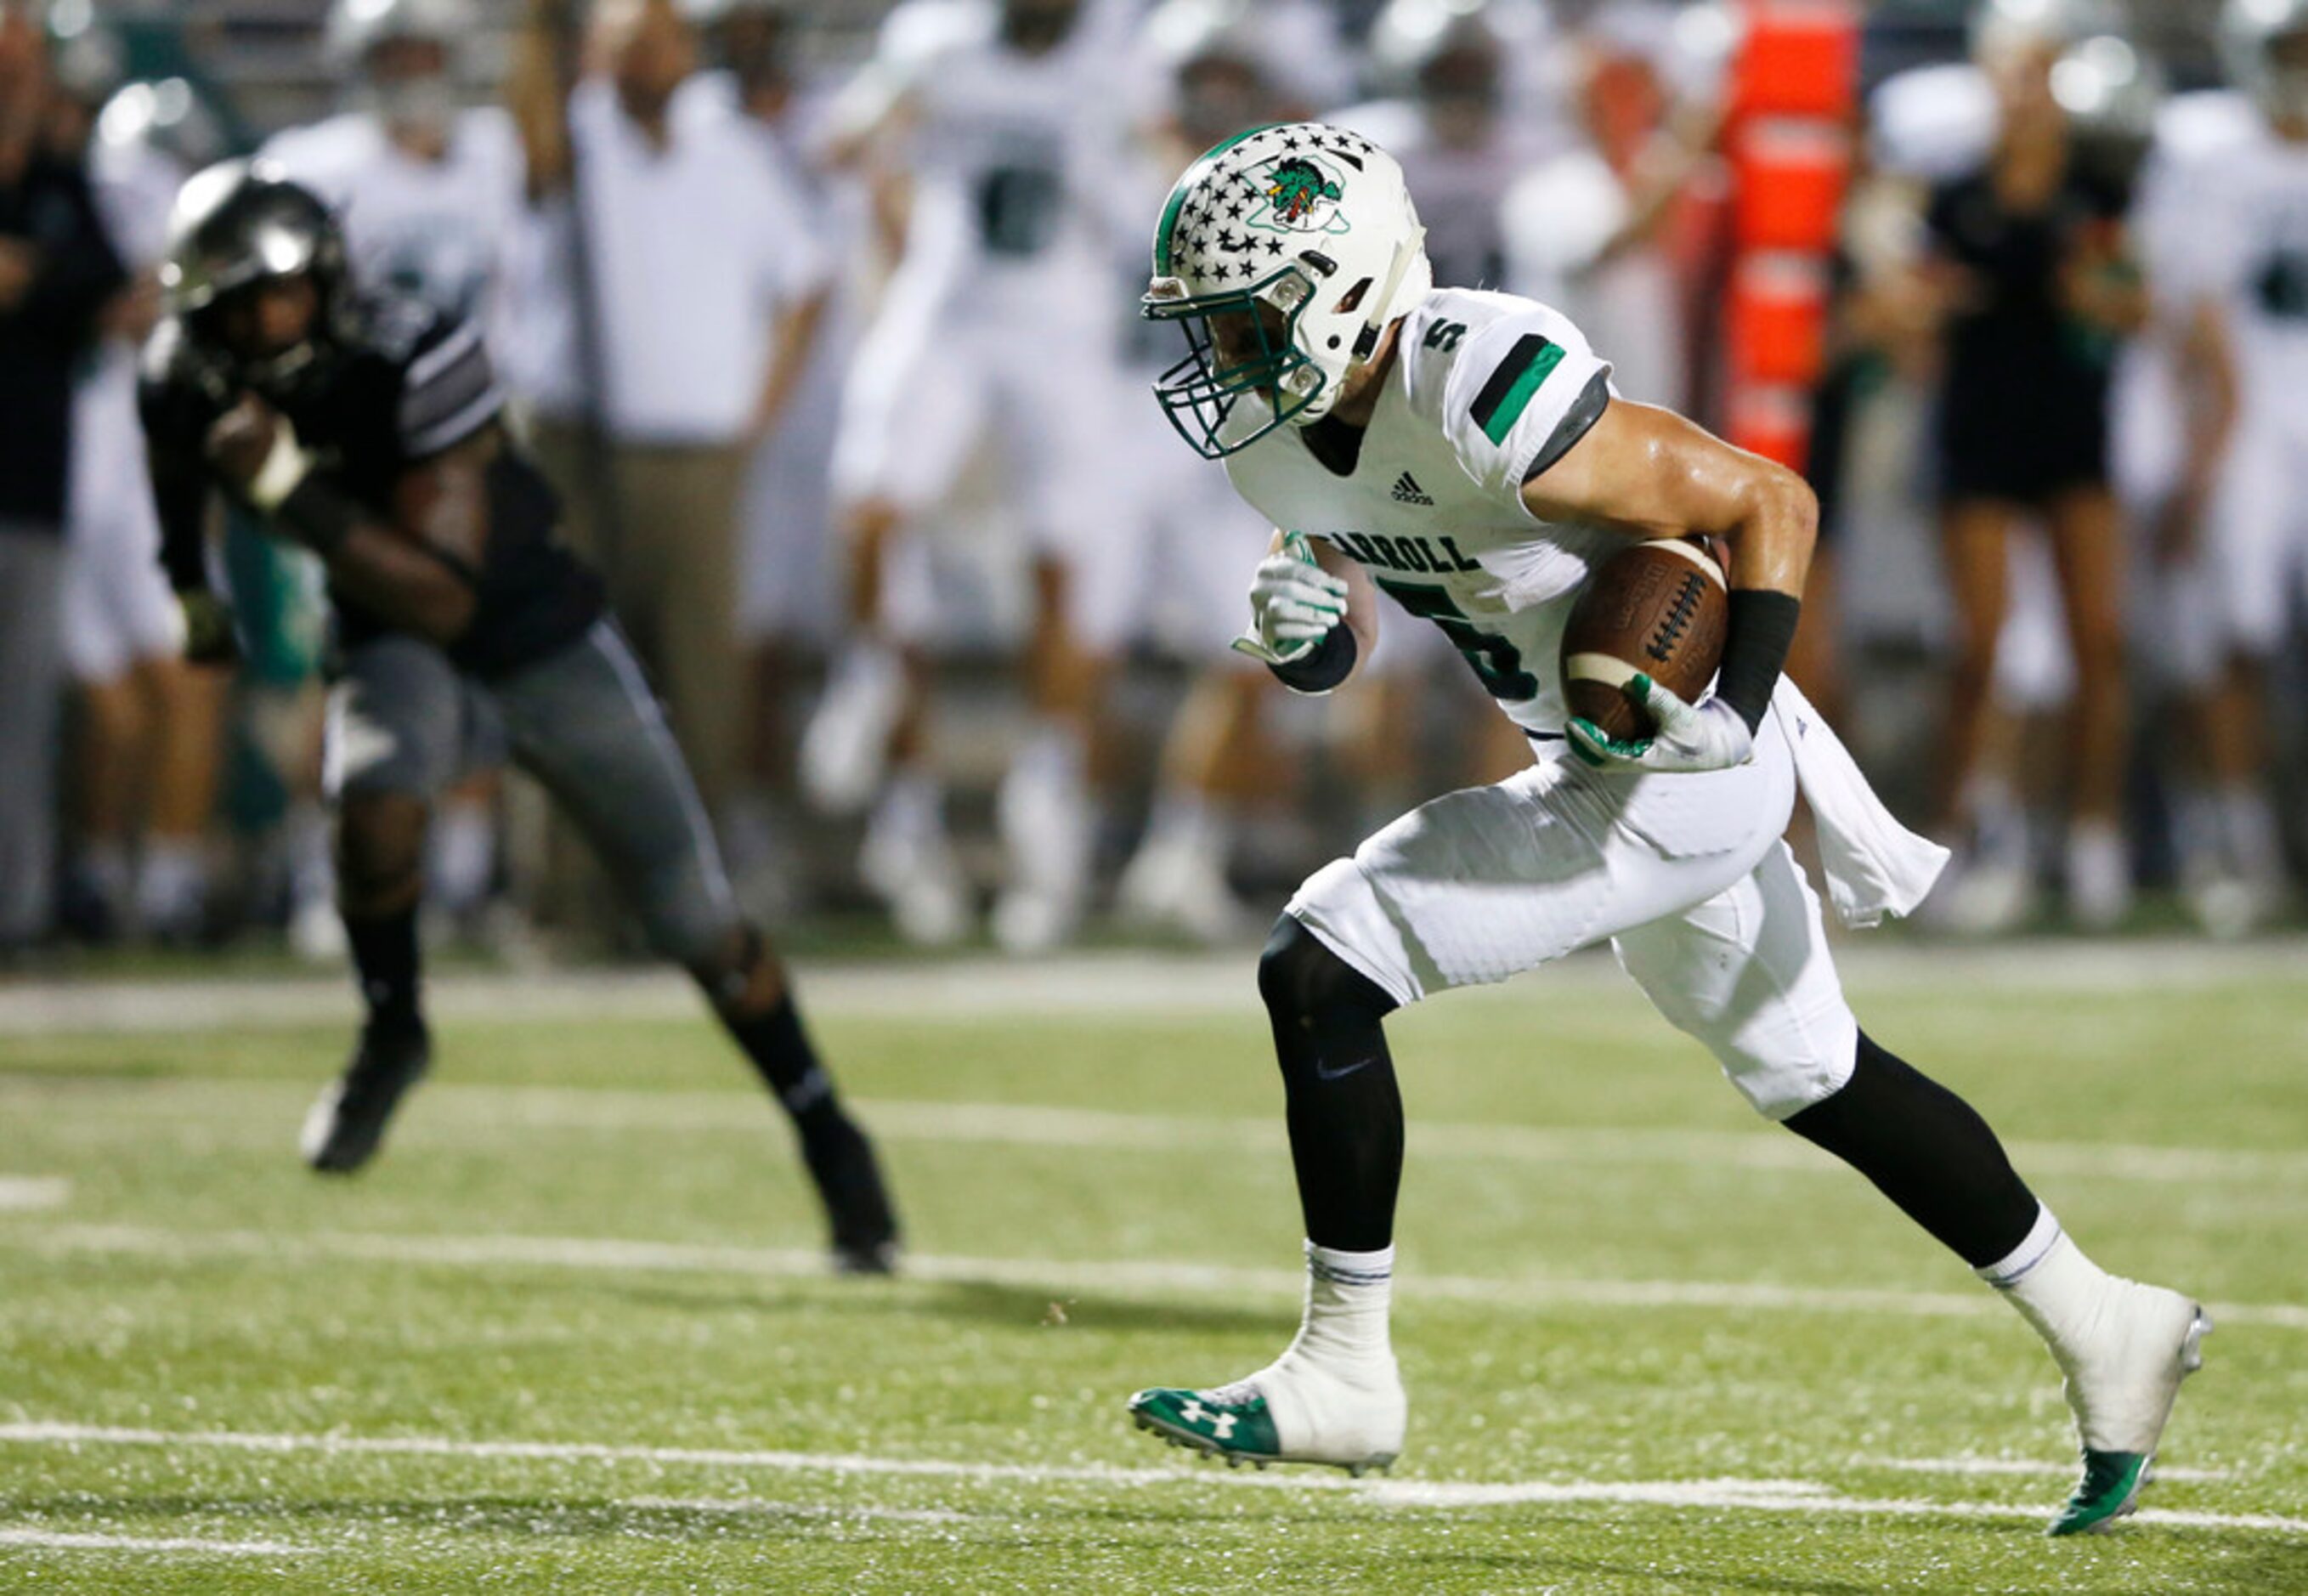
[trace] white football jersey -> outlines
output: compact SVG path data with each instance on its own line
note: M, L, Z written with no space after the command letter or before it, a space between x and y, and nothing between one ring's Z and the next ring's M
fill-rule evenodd
M443 160L418 160L393 144L375 116L351 112L278 134L263 152L321 196L340 217L356 277L365 287L394 289L461 318L480 318L492 332L501 332L505 257L523 208L524 155L510 116L497 108L477 108L460 112Z
M1401 324L1398 347L1352 472L1341 477L1319 462L1295 428L1282 427L1226 459L1235 487L1277 526L1323 539L1363 565L1379 587L1412 616L1439 625L1505 713L1527 730L1559 734L1566 718L1557 672L1562 634L1573 599L1593 565L1626 539L1608 528L1540 521L1524 507L1520 489L1580 439L1609 402L1609 369L1568 318L1531 300L1494 292L1436 289Z
M1028 55L991 38L946 49L915 71L907 94L916 116L907 162L913 186L903 259L890 292L938 316L960 304L974 320L1031 321L1067 308L1089 309L1102 277L1106 234L1123 200L1116 191L1129 97L1120 92L1086 22L1079 22L1064 42L1040 55Z
M2308 434L2308 410L2299 397L2308 391L2308 145L2283 140L2264 130L2190 170L2184 204L2172 205L2177 236L2158 248L2186 304L2210 298L2224 309L2239 368L2242 409L2247 418L2261 423L2281 423L2295 436Z

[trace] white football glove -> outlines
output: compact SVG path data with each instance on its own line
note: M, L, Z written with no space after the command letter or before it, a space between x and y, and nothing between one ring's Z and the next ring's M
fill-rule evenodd
M1632 701L1649 711L1658 725L1654 737L1623 740L1611 738L1589 720L1574 717L1567 729L1572 751L1589 764L1605 770L1665 772L1695 772L1728 769L1748 762L1753 753L1753 734L1737 712L1713 696L1694 707L1644 675L1637 673L1622 689Z
M1321 568L1315 562L1310 544L1303 534L1288 533L1282 549L1268 556L1256 569L1250 592L1253 618L1251 627L1231 643L1232 648L1270 666L1287 664L1305 656L1346 615L1348 588L1344 579Z

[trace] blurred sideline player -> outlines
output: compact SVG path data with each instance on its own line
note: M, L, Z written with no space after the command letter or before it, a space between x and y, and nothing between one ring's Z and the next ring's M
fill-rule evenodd
M265 144L263 154L329 204L342 220L354 273L364 283L415 297L452 316L479 321L495 349L508 348L504 270L522 200L524 161L515 126L502 107L462 105L459 64L472 16L460 0L335 0L324 35L325 58L340 83L345 108L315 125L284 131ZM478 772L444 798L430 833L427 868L432 905L452 919L469 925L490 897L496 874L495 780ZM300 941L310 945L332 917L307 904Z
M1782 839L1798 785L1816 815L1830 890L1849 920L1911 910L1947 857L1891 820L1827 726L1782 673L1815 530L1816 501L1793 472L1726 445L1674 413L1614 396L1609 367L1564 316L1516 296L1434 289L1399 167L1348 130L1296 124L1217 146L1184 175L1158 221L1146 314L1183 326L1192 355L1160 394L1176 425L1281 532L1254 576L1253 644L1287 686L1322 692L1346 680L1377 628L1376 591L1446 630L1537 755L1524 772L1422 805L1307 880L1277 924L1258 971L1286 1088L1287 1129L1307 1237L1303 1327L1275 1363L1225 1386L1142 1390L1130 1405L1141 1426L1228 1460L1385 1467L1403 1446L1408 1407L1388 1328L1404 1114L1382 1022L1393 1010L1451 988L1494 982L1605 940L1667 1021L1705 1044L1752 1106L1849 1163L2015 1305L2062 1366L2084 1447L2084 1475L2053 1532L2091 1530L2130 1509L2208 1322L2187 1296L2108 1276L2064 1236L1976 1111L1866 1037L1844 999L1814 894ZM1554 669L1569 610L1589 573L1633 539L1719 537L1728 548L1729 625L1713 690L1690 705L1632 674L1624 691L1658 717L1656 735L1619 742L1567 712ZM1387 488L1408 470L1434 502L1404 505Z
M431 1060L419 991L423 841L432 804L473 759L510 756L545 785L585 833L661 954L687 969L792 1121L830 1219L837 1263L853 1270L887 1270L897 1231L869 1143L843 1109L804 1031L780 961L735 905L697 790L631 650L604 610L601 584L558 540L558 502L499 422L504 401L479 326L403 298L356 292L341 234L317 197L262 168L234 161L198 175L179 198L163 280L171 310L147 351L142 403L169 570L179 589L201 592L207 503L220 490L261 518L271 534L310 548L328 571L335 629L324 781L338 810L339 898L367 1014L351 1060L307 1118L303 1152L315 1170L347 1173L374 1155L395 1107Z
M58 40L54 56L56 139L66 159L86 161L97 209L132 281L106 315L105 336L75 393L62 622L66 662L79 686L82 708L74 788L80 837L63 904L67 925L97 941L132 931L168 944L194 941L207 931L207 831L216 796L227 673L185 661L183 619L158 563L159 539L136 409L136 349L158 317L156 268L165 246L168 214L187 168L157 143L141 96L123 97L121 47L112 34L92 24Z
M1184 451L1143 394L1176 360L1175 338L1132 309L1122 328L1124 402L1112 422L1111 513L1098 559L1118 562L1139 574L1138 615L1157 624L1157 640L1200 667L1163 745L1145 833L1116 883L1116 906L1125 918L1214 943L1237 938L1257 924L1228 884L1227 869L1246 807L1274 795L1287 766L1267 745L1267 720L1279 690L1262 667L1222 649L1240 624L1239 571L1262 549L1270 531L1219 479ZM1147 17L1132 80L1160 85L1144 119L1134 172L1141 180L1139 214L1153 209L1201 150L1252 126L1311 112L1320 82L1293 82L1287 59L1305 40L1277 11L1236 0L1167 0ZM1128 251L1125 269L1134 294L1143 263L1142 241Z
M1562 57L1542 16L1513 4L1453 4L1447 0L1392 0L1374 20L1370 39L1374 77L1391 97L1349 108L1333 119L1368 136L1396 156L1427 229L1426 252L1438 286L1499 289L1511 281L1508 210L1518 184L1564 153L1572 134L1554 114L1559 82L1531 82L1524 99L1510 101L1519 58L1559 71ZM1438 697L1452 712L1452 780L1494 780L1529 763L1528 746L1512 726L1490 714L1448 639L1436 628L1391 630L1364 664L1343 752L1362 800L1361 827L1371 830L1432 792L1412 752L1438 714ZM1421 488L1403 484L1403 503L1415 505ZM1552 225L1560 228L1560 209L1549 203Z
M2183 798L2185 886L2206 925L2228 935L2250 929L2280 911L2288 895L2281 833L2269 793L2269 665L2295 626L2308 568L2308 0L2233 0L2224 17L2224 42L2236 84L2247 91L2258 116L2239 135L2175 160L2146 214L2169 280L2157 286L2182 331L2178 371L2184 461L2157 550L2175 569L2183 678L2198 696L2189 720L2200 742L2201 781Z
M1051 349L1105 349L1111 308L1097 295L1129 106L1112 77L1121 6L1117 0L1002 0L998 5L948 7L952 41L903 62L880 56L852 87L835 157L855 164L901 149L910 185L901 254L849 375L834 463L852 634L803 741L803 779L820 805L841 812L876 803L859 864L867 884L891 902L901 932L926 942L961 936L969 914L965 885L945 836L943 789L929 762L926 657L902 640L921 620L892 613L887 568L894 545L952 490L974 447L995 447L1033 551L1031 635L1025 661L1032 729L1012 755L997 801L1009 876L994 917L996 938L1016 951L1046 947L1070 936L1085 906L1095 833L1088 788L1089 714L1097 694L1098 658L1117 643L1133 599L1124 574L1094 557L1109 494L1101 459L1115 377L1112 365L1049 358Z

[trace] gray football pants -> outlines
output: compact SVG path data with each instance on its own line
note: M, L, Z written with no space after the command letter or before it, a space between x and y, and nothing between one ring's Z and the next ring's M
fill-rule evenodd
M33 941L48 930L54 895L58 720L65 676L57 618L65 541L55 530L0 522L0 946Z
M507 676L486 681L461 672L437 648L412 637L386 636L352 649L329 697L323 785L332 801L375 792L432 799L469 771L510 760L541 782L581 831L659 953L692 968L723 957L740 916L693 781L634 655L614 623L604 617L576 643Z

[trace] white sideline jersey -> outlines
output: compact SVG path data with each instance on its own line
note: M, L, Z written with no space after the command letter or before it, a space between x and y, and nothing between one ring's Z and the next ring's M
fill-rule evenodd
M329 203L341 220L355 275L365 288L394 289L461 319L479 319L492 334L503 332L502 289L506 255L522 211L526 162L511 117L498 108L473 108L459 113L441 161L418 160L394 144L375 116L349 112L275 135L263 152Z
M1046 321L1053 311L1076 306L1094 315L1097 286L1102 281L1104 236L1115 206L1120 142L1129 107L1096 47L1098 36L1085 14L1061 44L1029 56L992 38L961 43L930 57L911 72L906 93L914 118L907 158L913 190L900 266L890 284L890 297L934 319L953 315L1013 324Z
M1535 302L1503 293L1438 289L1402 322L1398 348L1351 474L1337 476L1313 455L1295 429L1282 427L1226 459L1234 487L1276 525L1323 539L1363 565L1379 587L1413 616L1437 624L1506 714L1527 731L1559 736L1567 717L1556 670L1561 638L1573 599L1595 564L1627 542L1623 534L1597 526L1542 522L1522 505L1520 487L1580 440L1609 402L1609 368L1567 318Z
M2241 407L2248 427L2278 427L2295 437L2308 436L2308 413L2298 399L2308 388L2308 145L2279 139L2266 128L2221 151L2218 159L2197 162L2189 173L2183 222L2163 254L2184 303L2213 300L2225 312L2239 369Z

